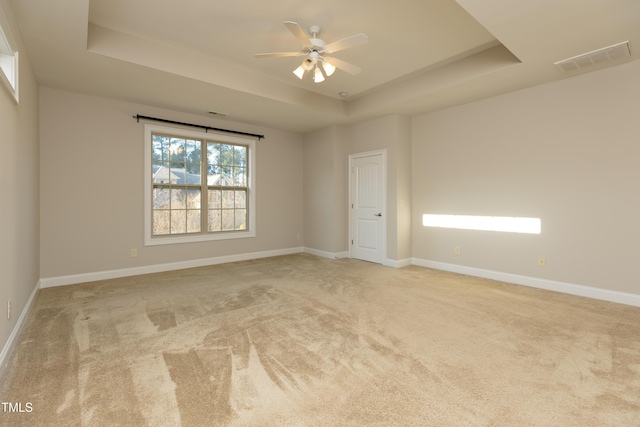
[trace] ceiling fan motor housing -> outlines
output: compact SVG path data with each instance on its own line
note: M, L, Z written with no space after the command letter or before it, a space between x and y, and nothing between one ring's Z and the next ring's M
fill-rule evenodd
M311 48L312 51L322 51L326 45L325 41L318 38L317 37L317 36L320 32L320 27L315 25L309 27L309 32L312 37L308 38L312 45Z

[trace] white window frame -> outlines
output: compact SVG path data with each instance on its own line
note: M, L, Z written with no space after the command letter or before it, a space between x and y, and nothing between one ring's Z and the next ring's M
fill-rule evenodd
M145 124L144 149L144 171L145 175L144 182L144 208L145 246L162 245L247 238L256 237L256 164L255 160L256 140L252 139L214 133L192 131L179 128ZM153 210L152 153L152 137L153 133L163 133L188 138L225 143L244 145L248 147L247 154L248 188L248 207L247 230L241 231L217 232L210 232L204 231L200 233L173 235L152 236L153 224ZM202 156L206 158L206 147Z
M19 103L19 87L18 83L19 69L18 53L14 46L13 40L8 30L8 25L1 11L0 12L0 80L2 80L3 84L12 96L16 103Z

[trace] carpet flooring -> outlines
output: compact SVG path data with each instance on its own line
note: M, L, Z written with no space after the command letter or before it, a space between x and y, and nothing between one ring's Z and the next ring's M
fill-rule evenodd
M499 426L640 426L640 308L632 307L412 266L396 269L351 259L330 260L306 254L284 256L40 290L0 386L1 402L19 403L22 412L1 410L0 426Z

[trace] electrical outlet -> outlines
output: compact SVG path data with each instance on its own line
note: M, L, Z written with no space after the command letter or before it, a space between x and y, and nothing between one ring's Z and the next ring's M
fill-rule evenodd
M454 253L457 255L460 255L461 253L461 248L458 246L457 245L454 249Z
M537 265L540 267L545 267L546 265L546 258L543 256L538 256Z
M301 234L299 233L297 233L296 240L298 240L298 242L301 238Z
M133 258L138 256L137 248L132 248L130 252L130 256Z
M11 314L11 300L8 300L7 311L8 320L10 320Z

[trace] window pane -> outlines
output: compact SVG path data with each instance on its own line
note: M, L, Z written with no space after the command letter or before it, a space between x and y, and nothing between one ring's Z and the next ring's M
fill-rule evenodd
M193 189L189 189L188 191L187 189L187 205L186 207L190 209L200 209L201 205L201 203L200 190Z
M211 209L220 209L222 206L222 197L221 190L209 190L208 193L208 207Z
M210 186L220 186L220 167L218 166L209 165L207 168L207 185Z
M246 209L236 209L235 212L235 230L245 230L246 228Z
M155 163L155 161L168 162L169 160L169 139L167 136L157 135L152 135L152 158Z
M232 169L234 169L230 166L223 166L221 169L221 175L220 184L217 185L226 186L233 186L233 180Z
M201 141L193 140L186 140L186 156L185 160L186 162L186 183L195 185L199 185L201 181L200 174L201 176Z
M210 210L208 213L208 231L213 232L221 231L221 211L219 210Z
M222 207L223 209L228 208L234 208L235 204L234 191L230 190L225 190L223 191L222 192Z
M153 209L168 209L170 206L170 193L169 189L163 188L154 188L153 193Z
M181 138L170 138L169 149L170 161L175 162L184 163L186 158L186 141Z
M234 219L234 210L230 209L227 209L222 211L222 231L233 231L234 229L235 224Z
M0 74L4 75L4 78L0 79L3 83L7 84L9 90L17 101L18 101L18 54L8 42L6 36L1 27L0 28Z
M201 141L197 140L186 140L186 161L192 163L200 165L201 161Z
M234 146L234 163L233 161L234 166L240 166L245 167L246 165L246 153L247 147L243 146Z
M171 210L171 234L175 234L186 233L187 229L186 224L186 211L182 210Z
M220 144L212 143L208 143L207 146L207 163L210 165L220 165Z
M155 160L152 167L153 179L153 183L161 184L165 184L176 183L172 181L168 162L159 162L161 161L155 162Z
M200 210L187 210L187 232L189 233L200 232L201 228L201 214Z
M170 233L170 211L166 210L153 210L153 235L164 235Z
M237 191L239 190L235 191L235 207L238 208L242 208L242 209L246 208L246 191L241 191L243 190Z
M186 190L182 189L177 189L173 188L175 189L171 189L171 209L186 209Z
M221 144L220 147L220 164L224 166L232 166L233 164L233 152L234 154L233 146L226 144Z
M234 180L235 186L245 187L247 185L246 170L245 168L237 167L235 168L234 169Z
M200 185L200 180L201 166L200 164L186 163L186 170L187 173L186 178L186 183L193 185Z

